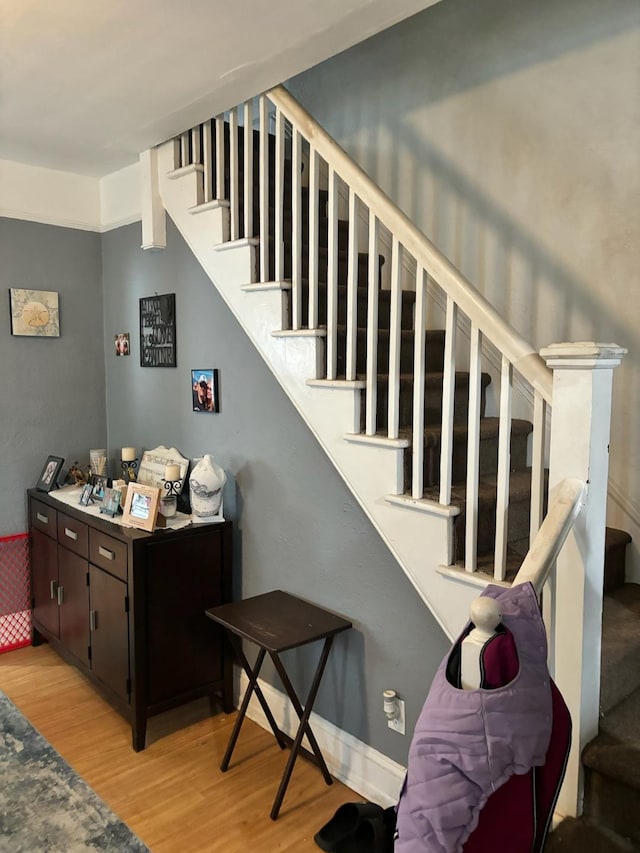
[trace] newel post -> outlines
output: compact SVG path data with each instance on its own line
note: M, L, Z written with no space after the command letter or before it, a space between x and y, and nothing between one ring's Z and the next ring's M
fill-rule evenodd
M555 630L552 646L555 654L551 664L558 685L570 710L573 726L572 746L563 787L557 805L557 811L566 816L576 816L582 812L583 791L582 750L598 733L605 534L609 445L613 372L627 351L617 345L588 342L556 344L542 350L541 355L554 372L549 465L549 489L565 478L576 478L587 482L585 504L557 560L554 594L549 613Z
M160 195L159 186L158 163L158 148L144 150L139 156L141 171L141 202L142 242L141 246L142 250L166 248L166 218L165 209Z

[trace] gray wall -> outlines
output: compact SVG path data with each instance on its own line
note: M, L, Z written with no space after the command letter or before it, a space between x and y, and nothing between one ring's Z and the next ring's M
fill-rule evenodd
M446 0L286 83L288 87L326 129L528 341L538 348L564 340L614 341L631 351L614 377L609 523L629 530L635 539L629 553L634 581L640 582L640 355L637 344L640 297L640 9L639 0L482 0Z
M106 435L100 243L99 234L0 217L0 283L4 292L0 326L0 536L27 530L25 489L35 485L47 456L51 454L66 458L65 470L75 459L88 463L88 447L105 447ZM53 338L12 336L9 310L8 287L59 291L61 337Z
M410 739L389 731L382 713L382 690L394 687L407 701L408 733L412 730L436 667L448 647L447 641L307 428L173 226L169 222L167 250L159 252L140 252L140 227L136 224L103 235L106 369L110 449L133 445L147 449L161 443L176 447L189 458L211 452L230 478L225 497L225 515L235 521L235 594L247 596L278 588L289 590L351 618L356 629L337 638L315 709L326 719L404 764ZM140 368L139 363L138 298L156 293L176 293L178 368ZM219 368L221 413L200 415L191 411L190 369ZM306 691L319 649L308 655L292 652L288 663L299 687ZM112 354L114 333L131 331L132 356L121 359Z

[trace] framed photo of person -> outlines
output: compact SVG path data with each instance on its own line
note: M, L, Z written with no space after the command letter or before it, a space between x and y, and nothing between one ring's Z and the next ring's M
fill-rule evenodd
M134 527L151 532L154 530L158 512L160 493L159 488L135 482L128 484L126 499L123 512L122 524Z
M100 512L114 518L120 508L120 496L121 494L119 489L111 488L105 488L104 495L102 501L102 505L100 508Z
M193 369L191 373L192 399L192 411L202 413L219 413L218 377L218 369Z
M79 501L80 505L87 507L93 503L93 486L90 482L84 485Z
M40 491L47 492L57 488L57 480L64 462L63 457L52 456L48 456L38 480L36 484L36 489Z
M93 488L92 496L94 500L102 501L105 495L105 491L108 486L108 477L101 475L92 475L90 478L90 483Z

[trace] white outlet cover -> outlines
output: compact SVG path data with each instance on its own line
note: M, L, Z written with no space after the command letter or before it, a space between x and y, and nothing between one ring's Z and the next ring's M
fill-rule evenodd
M405 701L399 698L397 701L400 713L396 719L392 720L388 720L388 727L397 732L405 736Z

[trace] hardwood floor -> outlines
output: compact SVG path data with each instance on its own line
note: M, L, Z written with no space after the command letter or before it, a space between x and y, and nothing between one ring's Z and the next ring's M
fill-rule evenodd
M222 775L219 765L229 737L235 714L209 716L207 701L192 704L149 720L146 749L138 754L132 751L130 728L126 721L106 703L74 668L64 663L47 645L0 654L0 688L76 771L155 853L248 853L318 851L312 836L333 814L340 804L363 799L339 782L327 787L318 769L301 756L298 760L277 822L268 817L288 752L279 751L273 736L249 720L245 720L229 771Z

